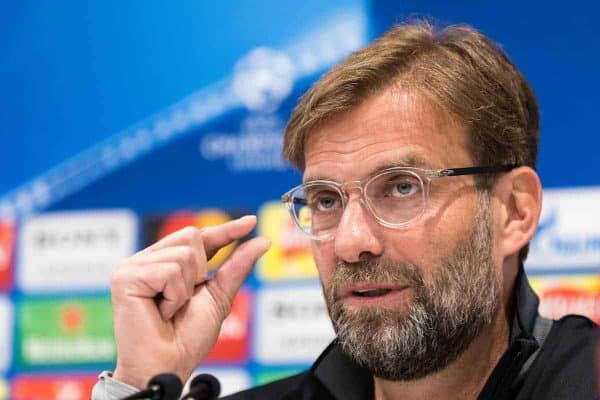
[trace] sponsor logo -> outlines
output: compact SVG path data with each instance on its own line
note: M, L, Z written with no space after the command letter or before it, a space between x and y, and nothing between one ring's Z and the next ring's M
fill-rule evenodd
M96 375L84 376L64 376L42 375L37 376L33 375L16 376L13 380L11 398L18 400L87 400L91 398L91 394L93 387L98 379Z
M219 398L250 388L252 383L249 375L247 371L241 368L212 368L200 367L195 371L187 382L182 393L187 393L189 390L189 384L194 377L199 374L210 374L215 376L219 380L221 387L221 392Z
M219 336L215 345L204 361L208 363L215 362L245 362L248 356L250 313L250 292L243 290L238 293L233 302L231 311L227 318L223 322Z
M13 252L15 232L14 224L10 222L6 222L0 221L0 290L6 290L10 289L13 264Z
M317 271L312 257L309 238L299 230L290 216L285 205L277 202L263 204L258 214L258 234L268 237L272 243L271 248L258 262L257 273L260 280L269 281L304 279L316 279Z
M594 274L586 275L556 276L558 275L530 278L531 285L540 298L540 314L553 319L560 319L563 315L574 314L584 315L600 324L600 276Z
M10 367L12 355L13 331L13 309L12 304L7 297L0 296L0 371L5 371Z
M21 228L19 244L19 266L17 276L18 285L26 292L60 292L76 290L102 290L108 288L110 276L119 261L135 252L137 231L137 220L133 213L123 210L109 211L65 212L44 214L28 219Z
M334 334L324 301L320 286L307 286L305 287L292 287L264 288L256 294L256 307L257 311L256 326L256 331L254 343L255 358L260 362L266 364L296 364L309 363L314 360L333 339Z
M528 269L592 268L600 268L600 215L597 210L600 199L600 188L583 188L579 189L556 189L544 191L544 203L539 226L530 248L530 253L526 265Z
M238 216L231 216L226 212L216 209L211 209L198 212L184 211L175 212L165 216L150 216L145 219L144 226L144 248L152 244L166 236L187 226L193 226L200 229L206 227L219 225L229 221ZM209 270L215 270L223 263L236 247L239 241L222 248L209 260L208 264Z
M203 158L210 161L224 159L229 170L237 172L282 171L290 167L281 158L283 122L275 115L251 115L242 121L238 132L210 132L203 136L199 145L199 150Z
M19 306L19 317L18 360L20 364L33 366L45 365L80 364L110 362L114 361L116 352L113 335L112 324L112 311L109 298L88 298L75 300L25 300Z
M10 399L10 389L8 383L5 379L1 378L0 379L0 400L6 400Z

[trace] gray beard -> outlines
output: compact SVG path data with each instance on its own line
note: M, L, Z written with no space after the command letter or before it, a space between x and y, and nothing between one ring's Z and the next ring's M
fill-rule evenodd
M355 263L338 262L330 286L324 289L327 306L342 350L357 363L366 368L375 376L391 381L407 381L421 378L443 369L458 358L492 321L500 306L501 290L501 281L491 256L492 235L489 214L489 201L484 194L480 194L480 202L474 226L468 238L457 245L453 252L444 259L435 271L431 282L426 282L418 266L404 262L387 262L379 258ZM402 310L386 308L345 308L338 294L342 286L352 282L393 283L410 286L414 292L414 297L410 305Z

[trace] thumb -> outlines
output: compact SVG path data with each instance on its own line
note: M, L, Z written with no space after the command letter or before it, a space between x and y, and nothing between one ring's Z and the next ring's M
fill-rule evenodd
M212 280L206 283L208 286L217 285L221 292L226 296L228 301L231 302L244 281L250 273L254 264L269 248L271 244L270 240L264 237L256 237L241 244L231 255L219 269Z

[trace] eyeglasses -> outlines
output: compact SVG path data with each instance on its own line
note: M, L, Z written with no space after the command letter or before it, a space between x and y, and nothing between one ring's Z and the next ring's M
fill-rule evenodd
M399 228L407 225L421 215L426 208L430 183L432 179L453 176L498 173L507 172L517 167L516 165L500 165L498 166L485 166L432 170L408 167L393 167L382 171L364 181L354 181L342 183L325 180L311 181L295 187L281 196L281 200L287 207L293 219L299 228L314 240L330 240L334 235L349 199L348 192L351 188L359 189L362 194L362 200L379 225L391 228Z

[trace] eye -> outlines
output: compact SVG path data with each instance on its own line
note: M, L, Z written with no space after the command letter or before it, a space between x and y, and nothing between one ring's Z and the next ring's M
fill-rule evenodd
M380 197L394 199L405 199L417 195L422 189L420 181L414 176L400 173L387 176L383 176L379 179L375 181L372 188L376 194Z
M398 197L402 197L409 196L413 194L417 191L417 189L414 183L406 181L401 181L403 182L395 182L392 189L391 194L393 196Z
M339 207L339 196L331 194L322 194L317 197L315 204L317 211L327 211Z
M313 210L322 212L326 212L337 209L342 207L341 200L339 194L333 191L327 190L325 191L319 191L310 193L307 197L309 207Z

